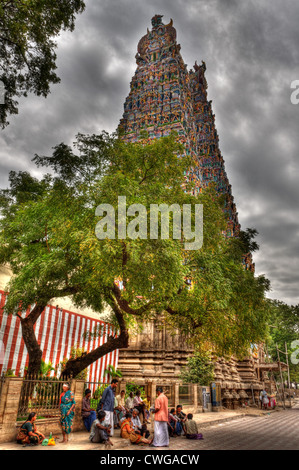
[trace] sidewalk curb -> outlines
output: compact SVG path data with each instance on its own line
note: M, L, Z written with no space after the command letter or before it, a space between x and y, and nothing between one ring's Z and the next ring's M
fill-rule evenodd
M223 423L224 423L249 416L248 415L244 413L242 413L237 415L224 418L221 418L217 420L213 420L204 422L197 422L197 424L200 429Z

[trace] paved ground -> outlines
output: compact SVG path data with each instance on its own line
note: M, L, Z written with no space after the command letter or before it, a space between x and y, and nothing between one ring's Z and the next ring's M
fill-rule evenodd
M299 450L299 406L294 409L274 412L270 414L263 414L259 411L249 411L250 416L245 416L244 412L203 413L195 416L204 437L202 441L189 441L183 437L171 439L169 450L188 450L192 451L205 450L265 450L269 449L282 450ZM38 450L51 451L52 449L59 450L104 450L104 446L100 444L91 444L88 440L88 433L74 433L68 445L60 444L53 448L29 447L24 448L14 443L0 444L0 450ZM134 446L119 437L118 429L113 438L114 443L113 450L140 450L149 451L149 447Z

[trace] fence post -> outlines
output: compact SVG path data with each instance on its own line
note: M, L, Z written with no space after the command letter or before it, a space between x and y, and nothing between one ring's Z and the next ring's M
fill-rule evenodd
M76 403L75 409L75 413L73 425L73 432L79 431L85 429L82 416L81 417L82 409L82 404L84 395L85 381L86 380L80 380L72 379L71 389L74 394L74 398Z
M5 383L2 390L1 397L1 406L3 413L2 426L0 426L0 442L8 442L13 441L16 437L16 423L17 419L20 396L23 382L23 378L16 378L6 378Z
M194 413L197 413L198 409L198 388L197 384L193 384L193 399Z
M174 385L174 398L175 408L180 404L179 401L179 391L180 383L176 382Z

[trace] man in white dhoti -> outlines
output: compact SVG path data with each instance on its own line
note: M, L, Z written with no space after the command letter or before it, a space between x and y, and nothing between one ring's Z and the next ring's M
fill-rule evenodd
M157 388L157 398L155 401L155 408L152 412L155 414L154 431L154 438L152 446L157 447L169 447L168 419L168 399L164 394L162 388Z

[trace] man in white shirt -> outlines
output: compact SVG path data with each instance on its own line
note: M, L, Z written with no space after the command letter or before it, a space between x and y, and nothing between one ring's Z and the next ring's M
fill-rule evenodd
M143 422L146 423L147 423L146 414L146 406L142 399L141 398L141 393L139 390L136 392L136 396L134 397L133 404L133 408L138 410L143 416Z
M125 403L125 407L128 412L132 412L133 408L134 408L133 401L134 401L133 398L133 392L130 392L129 396L126 400Z
M147 439L149 437L150 433L147 429L146 423L142 425L139 416L139 412L137 409L133 409L131 421L133 430L138 434L140 434Z

